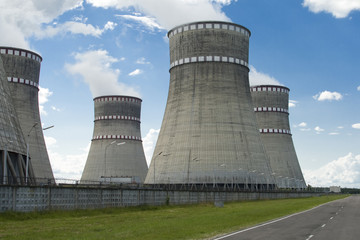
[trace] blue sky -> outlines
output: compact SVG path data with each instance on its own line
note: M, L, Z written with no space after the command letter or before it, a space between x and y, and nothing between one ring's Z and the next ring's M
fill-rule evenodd
M43 126L56 126L44 132L54 173L57 178L79 179L86 160L93 129L93 97L112 94L134 95L143 98L141 123L144 149L149 163L161 124L167 97L169 77L169 53L166 32L177 25L193 21L210 20L230 21L247 27L252 33L250 40L250 83L255 84L281 84L290 88L290 119L294 143L307 184L318 186L338 185L352 187L360 187L360 46L360 0L295 0L140 0L56 0L52 1L36 0L0 0L0 45L30 49L40 54L43 58L41 69L39 98L41 106L41 115Z

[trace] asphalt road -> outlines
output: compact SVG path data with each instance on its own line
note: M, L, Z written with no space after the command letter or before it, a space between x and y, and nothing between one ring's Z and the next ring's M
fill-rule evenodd
M298 240L360 240L360 196L355 195L344 199L334 201L320 206L307 211L295 214L279 219L262 224L253 227L229 234L225 236L216 238L213 240L255 240L259 239L274 240L287 240L285 239Z

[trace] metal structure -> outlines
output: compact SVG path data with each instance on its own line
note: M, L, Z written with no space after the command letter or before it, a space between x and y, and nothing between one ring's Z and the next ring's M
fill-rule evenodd
M140 128L141 99L135 97L125 96L102 96L94 98L94 111L95 115L93 136L91 145L87 160L81 179L82 184L91 181L114 182L121 182L128 183L130 182L143 183L147 172L147 165L142 144Z
M7 47L0 47L0 53L9 87L13 105L18 118L28 151L27 158L28 156L27 167L30 160L31 162L34 174L36 178L43 178L45 182L53 181L54 178L49 159L45 143L41 124L38 99L39 83L40 67L42 59L41 56L36 53L22 49Z
M248 74L248 59L250 31L244 27L232 22L196 22L183 25L174 28L168 32L170 48L170 82L167 103L159 136L145 182L149 184L202 184L225 185L234 184L244 188L273 187L275 182L273 178L269 160L261 143L250 94Z
M31 164L26 167L26 145L25 141L15 109L13 105L11 96L5 71L1 56L0 58L0 184L18 184L33 183L34 177Z
M251 94L256 118L261 135L261 139L264 145L266 152L270 159L271 167L278 187L283 188L305 188L306 186L301 170L295 150L290 129L289 120L288 101L289 103L289 88L281 86L270 85L251 86Z

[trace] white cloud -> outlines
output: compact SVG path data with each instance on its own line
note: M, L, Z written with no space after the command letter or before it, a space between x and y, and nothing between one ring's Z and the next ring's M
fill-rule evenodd
M318 126L317 126L313 129L319 134L321 132L325 131L325 130L321 128Z
M254 66L250 66L250 70L249 77L250 86L261 85L283 85L273 77L270 76L264 73L258 72L255 68Z
M143 141L143 146L148 166L150 165L151 160L153 153L160 129L150 129L146 136L142 139Z
M96 97L104 95L126 95L140 97L139 92L133 87L127 85L118 81L120 70L112 68L112 64L119 60L109 55L106 50L91 50L86 52L80 53L75 53L74 56L76 62L74 64L66 63L65 68L68 72L74 75L80 75L84 82L88 84L93 97Z
M141 74L143 71L139 69L137 69L128 74L130 76L135 76Z
M350 153L345 156L333 161L323 166L316 170L304 170L304 176L307 183L313 186L331 186L333 185L345 187L354 187L358 188L360 184L360 155L354 155Z
M350 13L351 11L360 10L360 1L358 0L304 0L303 2L303 6L309 8L309 10L315 13L324 12L322 11L327 12L332 14L335 18L343 18L347 17Z
M343 129L345 127L341 126L336 127L339 129Z
M305 122L301 122L301 123L297 125L300 127L306 127L307 125L307 123Z
M61 110L58 108L54 106L51 106L51 109L54 111L60 112Z
M136 63L139 64L150 64L150 62L146 61L145 57L140 57L142 58L137 59Z
M359 87L358 85L357 90L360 91L360 86Z
M52 137L44 136L44 138L47 148L54 146L55 146L55 145L57 141L56 139Z
M86 1L96 7L109 8L113 8L121 10L128 10L133 7L137 13L127 17L132 20L141 21L144 25L153 27L154 28L164 28L168 30L174 27L188 22L199 21L217 20L224 21L231 21L221 10L223 6L228 5L234 1L230 0L153 0L121 0L123 1L111 0L104 1L102 0L88 0ZM145 17L138 16L140 11Z
M339 135L341 133L337 132L330 132L329 135Z
M82 0L53 0L50 5L46 2L37 0L29 0L25 1L21 0L12 0L10 1L0 1L0 45L7 45L17 47L30 49L30 46L28 42L29 38L38 36L45 36L43 26L45 26L61 15L65 12L82 6Z
M152 31L156 30L154 29L158 29L160 30L165 29L162 27L157 23L155 18L143 16L139 16L125 15L115 15L117 16L125 19L134 21L140 23L140 24L145 26Z
M293 125L294 128L300 127L300 129L298 130L303 131L308 131L312 130L309 128L305 128L307 127L307 123L305 122L301 122L301 123Z
M104 29L105 30L114 30L117 25L118 24L113 22L109 21L105 24Z
M55 26L49 26L47 27L42 31L34 35L38 38L55 37L53 36L61 34L63 35L69 32L73 34L77 34L88 35L96 37L100 37L105 31L114 29L116 25L112 22L108 22L102 29L98 27L96 27L90 24L87 24L80 22L69 21L62 24L59 24Z
M49 101L49 97L54 93L47 88L43 88L39 86L39 95L38 93L39 106L40 114L46 116L47 114L47 113L44 109L44 104Z
M326 90L313 96L314 99L320 101L331 101L335 100L338 101L342 99L343 97L340 93L336 92L331 92Z
M64 155L57 152L53 150L51 146L48 149L49 156L52 167L55 177L59 179L59 178L79 180L80 178L86 162L89 149L90 149L90 142L87 147L79 149L79 154L72 154Z
M353 124L352 127L352 128L356 129L360 129L360 123L355 123L357 124Z
M294 100L289 100L289 108L294 107L296 107L296 104L299 102Z

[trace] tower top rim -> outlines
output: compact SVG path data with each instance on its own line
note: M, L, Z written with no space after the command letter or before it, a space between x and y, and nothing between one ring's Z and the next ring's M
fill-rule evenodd
M250 37L251 35L251 31L247 28L239 24L233 23L234 22L220 21L197 21L193 22L189 22L184 24L178 25L169 30L167 34L168 37L168 39L171 33L172 32L181 27L190 26L190 25L199 24L224 24L231 25L237 27L239 27L247 31Z
M289 91L291 90L287 87L282 85L273 85L267 84L265 85L254 85L250 86L251 90L252 88L263 87L273 87L285 89Z
M12 47L4 46L0 46L0 50L4 50L2 49L7 50L20 51L24 52L29 53L38 57L39 59L40 57L40 61L41 63L43 59L42 59L41 55L33 51L27 49L21 48Z
M126 95L103 95L93 98L93 102L94 101L105 98L128 98L135 99L141 102L142 102L142 99L137 97Z

